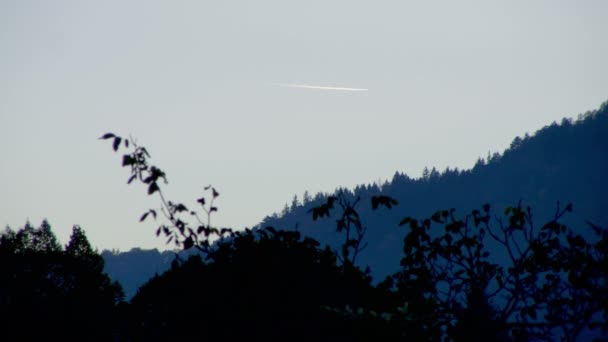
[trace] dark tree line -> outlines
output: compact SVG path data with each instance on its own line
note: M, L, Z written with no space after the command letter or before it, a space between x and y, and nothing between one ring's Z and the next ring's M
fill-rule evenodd
M116 326L116 317L118 305L123 299L123 293L119 284L111 281L103 271L104 262L100 255L91 247L82 229L78 225L74 227L68 244L63 248L58 242L47 221L43 221L39 228L35 228L28 223L22 228L15 231L8 228L0 235L0 299L1 335L8 340L32 341L37 340L66 340L71 341L94 340L104 341L111 340Z
M369 276L355 268L343 269L337 262L336 254L328 248L321 248L315 240L301 237L297 232L278 231L271 228L255 231L236 232L231 239L219 244L203 258L198 254L182 262L176 261L168 272L153 278L139 290L130 305L130 335L138 340L167 340L179 338L195 338L212 341L231 341L247 339L262 340L306 340L359 341L396 339L397 330L391 328L390 322L380 319L347 318L331 309L347 307L375 307L387 310L390 306L386 294L371 285Z
M531 210L520 206L508 208L502 216L492 216L489 205L460 218L453 209L439 211L427 219L404 218L401 223L404 230L402 270L374 286L368 273L353 264L355 244L346 239L343 244L352 250L348 252L334 250L296 232L269 228L232 233L231 237L212 245L205 254L195 254L185 260L176 258L168 271L149 280L129 303L121 303L122 291L102 272L103 260L91 247L81 229L76 226L67 247L61 248L46 221L37 229L28 224L18 231L6 230L0 238L2 277L0 296L3 322L2 336L20 340L51 338L66 340L124 340L141 341L192 338L215 341L244 339L361 341L436 340L472 341L585 340L608 334L608 230L593 226L597 239L592 243L560 223L561 217L571 210L571 206L557 209L554 219L539 228L530 222ZM335 198L311 213L321 220L333 211L350 211L351 221L357 221L357 203L339 206L341 199ZM396 202L388 197L375 197L371 206L390 208ZM347 232L345 221L336 221L335 226L342 234L360 242L364 240ZM498 247L506 250L510 257L510 263L497 262Z

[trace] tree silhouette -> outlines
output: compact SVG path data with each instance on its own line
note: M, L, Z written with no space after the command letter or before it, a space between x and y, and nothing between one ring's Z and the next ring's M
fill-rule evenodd
M394 282L401 301L407 303L407 327L419 327L419 336L435 340L446 337L459 341L482 340L554 340L558 338L572 342L586 329L601 327L608 329L605 319L608 315L606 254L607 230L594 227L600 239L594 245L559 222L564 214L572 210L572 205L557 209L554 218L538 230L533 226L531 208L513 207L505 209L506 220L495 218L497 227L493 225L489 206L485 205L481 211L475 210L463 219L455 217L454 210L438 211L428 219L418 220L407 217L400 223L410 228L404 240L404 256L401 262L402 270L386 282ZM444 230L436 231L435 225L442 225ZM603 315L604 320L598 319L598 315Z
M210 226L209 217L217 208L213 206L213 200L219 195L214 188L208 187L212 194L211 203L206 206L205 197L197 200L207 215L207 223L200 220L194 211L189 211L184 205L166 200L158 181L166 179L165 173L148 162L149 155L146 149L109 132L101 139L112 139L112 147L116 152L124 141L124 148L132 148L131 152L123 155L123 166L130 167L132 174L128 183L138 180L148 186L148 195L158 193L161 203L160 211L170 224L158 227L157 235L163 233L172 242L184 249L195 247L204 254L193 256L183 263L176 259L171 269L142 286L132 301L126 317L129 321L129 336L135 340L166 339L201 337L224 340L246 338L265 339L368 340L373 337L390 337L397 332L385 320L371 316L363 320L358 315L344 316L341 311L357 306L386 311L391 305L385 301L391 296L380 294L387 289L375 289L371 284L371 278L353 265L366 229L357 221L355 204L342 197L337 202L346 213L338 224L346 230L346 244L342 251L343 266L336 265L337 256L330 248L321 249L315 240L301 237L297 231L278 231L270 227L254 231L236 232L229 229L217 229ZM378 196L372 200L374 206L396 204L393 200ZM180 215L186 211L199 222L195 230ZM141 222L151 215L156 218L157 210L151 209L142 215ZM210 237L220 237L212 243Z
M159 182L166 179L165 173L148 162L149 155L145 148L108 132L101 139L111 139L115 152L122 146L133 149L123 156L123 166L132 168L130 182L136 179L147 186L149 195L158 194L161 201L160 213L169 223L159 225L157 232L186 251L193 247L204 253L182 262L177 259L169 271L154 278L140 289L129 308L129 336L138 340L203 337L209 339L297 339L368 340L373 337L388 340L406 337L416 340L561 340L572 341L592 330L605 336L608 331L608 262L608 230L589 224L596 236L592 243L585 234L567 228L560 220L573 206L558 207L551 220L538 229L533 223L531 208L519 205L505 209L504 217L492 217L489 204L459 219L454 209L437 211L427 219L404 218L399 225L409 227L405 235L400 271L373 287L368 271L362 272L354 263L366 244L367 226L363 224L357 206L364 196L371 199L370 213L382 206L390 209L398 203L389 193L391 185L376 185L358 188L355 193L340 189L335 196L317 196L309 203L312 220L331 216L332 209L339 209L335 231L343 236L338 253L328 247L321 249L315 240L301 237L299 232L286 232L268 228L242 232L211 227L210 216L217 208L212 203L220 194L210 186L205 189L212 194L209 202L203 197L197 200L207 217L206 223L184 205L166 200ZM426 168L422 180L396 179L410 185L415 197L425 187L433 194L440 194L446 178L468 173L448 170L442 175L434 168L430 171ZM468 174L476 174L481 180L491 177L491 170L500 170L513 155L490 155L487 162L482 158ZM554 124L539 134L544 137L540 144L557 139L554 133L558 126ZM526 139L514 145L519 154L529 146ZM158 210L152 209L142 215L141 222L151 215L156 218ZM466 180L459 184L464 190L473 185ZM189 224L184 215L193 217L196 224ZM546 157L557 158L558 152Z
M388 336L391 332L388 322L379 319L363 321L348 319L334 312L331 308L360 307L382 307L384 296L371 286L369 277L354 268L345 273L336 263L336 254L327 248L321 249L316 241L301 237L298 232L277 230L268 228L256 231L237 232L232 238L217 244L207 255L204 261L199 255L193 256L183 263L176 262L168 272L154 278L142 287L132 301L131 314L132 337L139 340L189 338L197 337L212 340L240 340L246 338L257 340L336 340L340 341L367 340L375 336Z
M3 319L2 335L12 340L30 340L51 339L75 341L86 340L110 340L114 328L116 306L122 299L122 291L118 283L112 283L107 275L103 274L103 260L90 246L83 231L75 226L70 241L65 251L60 246L46 219L38 228L34 228L28 223L21 229L15 232L8 228L0 237L0 315Z
M357 206L362 198L360 197L353 198L345 191L338 191L337 195L328 197L326 203L312 208L307 212L312 213L313 220L324 217L329 217L336 202L340 212L340 216L336 219L336 232L344 234L344 240L341 247L340 253L342 264L346 266L354 266L358 255L368 244L363 242L368 227L363 224L360 216L357 210ZM398 204L396 200L387 196L379 195L381 196L372 196L370 200L371 204L372 210L376 210L380 205L390 209Z

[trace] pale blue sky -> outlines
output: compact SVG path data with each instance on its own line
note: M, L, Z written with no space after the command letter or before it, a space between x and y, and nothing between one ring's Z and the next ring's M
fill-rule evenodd
M389 178L398 170L417 177L424 166L468 168L489 150L502 152L516 136L531 132L553 121L598 107L608 96L608 2L603 0L451 1L263 1L62 1L0 0L0 225L21 226L28 218L36 225L46 216L64 243L74 223L82 225L92 243L100 248L163 247L163 241L154 237L154 223L137 223L141 213L159 202L146 196L143 188L125 185L129 172L120 168L120 156L96 138L107 131L134 136L151 151L154 161L168 173L168 197L191 204L210 182L220 190L218 225L240 227L255 225L266 215L279 210L297 193L325 191ZM370 89L364 92L278 87L278 83Z

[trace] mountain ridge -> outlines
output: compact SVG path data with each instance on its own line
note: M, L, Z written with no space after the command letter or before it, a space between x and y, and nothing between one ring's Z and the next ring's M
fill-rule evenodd
M533 207L538 223L551 218L559 202L562 206L570 202L574 204L575 211L566 221L571 224L581 225L588 220L600 225L608 225L608 200L598 194L608 193L608 183L604 175L608 174L608 102L604 102L599 109L580 115L576 120L564 118L559 125L555 122L538 130L532 135L514 138L511 146L502 153L494 153L486 159L479 158L474 166L468 170L447 169L443 172L426 168L420 178L411 178L405 174L396 172L392 180L381 185L375 184L357 186L353 189L338 189L332 194L343 193L352 198L361 197L364 204L373 195L381 194L398 199L399 205L390 211L377 212L366 206L361 205L359 213L369 228L366 239L369 244L368 250L361 253L361 267L370 266L376 279L382 278L398 269L404 231L397 229L398 223L404 216L427 217L437 210L455 208L462 215L487 203L497 211L521 203ZM299 229L303 233L338 248L342 240L335 231L334 222L330 219L314 221L309 213L310 209L323 203L329 194L318 194L304 203L295 203L281 214L266 217L257 227L271 226L284 229ZM386 260L393 264L387 266Z
M368 203L371 196L381 194L396 198L399 202L398 206L389 211L385 209L374 211L368 206L361 205L358 210L369 229L364 240L370 244L362 253L359 265L363 267L370 265L374 279L378 280L398 270L404 232L396 226L404 216L429 217L435 210L454 208L462 215L487 203L497 210L501 211L520 202L533 208L536 218L541 221L551 217L559 200L563 206L569 202L574 203L574 212L568 219L570 224L581 225L587 220L608 227L608 197L598 195L608 192L608 183L605 176L608 171L608 101L602 104L599 109L580 114L577 119L563 118L560 124L554 122L539 129L533 134L514 138L510 146L502 154L495 153L485 158L479 158L473 167L467 170L447 169L442 172L427 167L420 178L411 178L404 173L396 172L392 179L382 184L359 185L352 189L338 188L333 194L341 192L353 198L357 196L363 198L362 204ZM280 213L268 216L254 228L271 227L288 230L297 230L337 249L343 241L343 237L335 231L335 220L329 219L313 220L310 209L323 203L333 193L319 193L313 196L305 195L303 204L295 200ZM114 253L105 250L102 255L106 261L106 271L112 278L121 282L128 297L132 296L138 287L155 274L163 272L169 268L173 252L152 250L149 254L139 248L128 252Z

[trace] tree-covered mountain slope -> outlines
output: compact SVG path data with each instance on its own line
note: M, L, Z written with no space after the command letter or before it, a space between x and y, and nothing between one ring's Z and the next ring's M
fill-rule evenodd
M362 185L352 189L339 189L333 194L318 194L313 197L305 196L304 203L295 202L281 213L266 217L258 227L271 226L288 230L296 229L338 249L344 238L336 232L335 219L340 213L334 209L333 218L313 220L310 209L325 203L327 197L339 193L352 198L361 197L361 202L357 208L367 229L365 240L369 245L361 252L359 262L363 266L369 265L377 281L398 269L405 231L397 225L405 216L428 217L437 210L455 208L461 215L488 203L497 214L509 206L515 206L519 201L534 208L534 221L541 224L550 219L555 212L558 201L564 206L572 202L575 211L567 217L567 222L584 234L589 230L586 220L605 227L608 223L608 101L598 109L581 115L575 120L565 118L559 124L555 122L540 129L530 136L516 137L509 148L501 154L496 153L485 159L480 158L472 169L466 170L445 169L442 173L433 168L425 169L421 178L410 178L405 174L397 172L391 181L384 184ZM369 198L382 194L394 198L400 203L390 211L386 209L371 210ZM394 158L407 158L407 151L402 155Z

